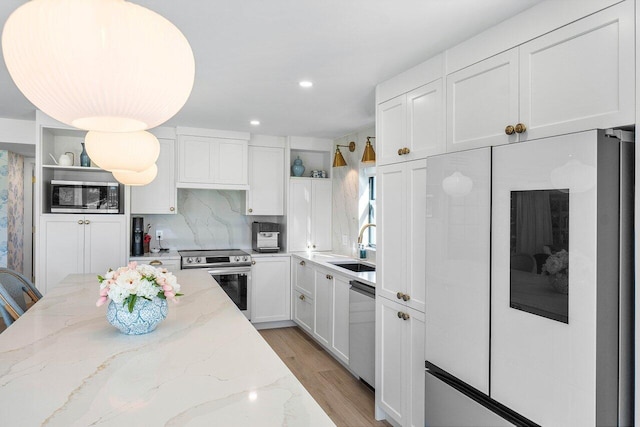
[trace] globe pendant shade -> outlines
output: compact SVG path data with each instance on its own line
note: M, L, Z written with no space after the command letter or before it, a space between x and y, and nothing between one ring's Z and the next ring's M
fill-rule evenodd
M192 50L184 35L169 21L153 11L122 0L30 0L11 13L5 24L2 35L2 49L7 68L18 89L40 110L61 122L81 129L114 132L128 132L148 129L160 125L178 112L188 99L194 82L195 65Z
M150 168L144 171L140 172L113 172L114 178L119 182L126 185L137 186L147 185L155 179L157 175L158 170L155 162Z
M147 131L143 131L124 133L111 133L92 131L88 131L85 137L85 146L87 153L93 162L101 168L113 172L141 172L150 168L157 161L160 151L160 147L159 142L156 137Z

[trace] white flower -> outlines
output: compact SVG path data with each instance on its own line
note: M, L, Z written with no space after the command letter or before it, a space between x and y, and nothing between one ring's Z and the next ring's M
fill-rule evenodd
M155 277L157 273L157 269L155 267L148 265L143 264L137 266L137 270L141 275L146 276Z

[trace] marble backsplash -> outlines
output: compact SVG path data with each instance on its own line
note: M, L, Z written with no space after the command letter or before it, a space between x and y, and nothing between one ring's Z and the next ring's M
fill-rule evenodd
M158 243L155 239L155 230L163 230L162 247L174 250L197 249L225 249L234 248L251 249L251 229L253 221L276 222L282 223L284 217L252 216L243 215L245 192L240 191L186 189L178 189L177 213L173 215L131 215L135 216L143 216L145 225L152 224L149 233L152 237L150 248L158 247Z

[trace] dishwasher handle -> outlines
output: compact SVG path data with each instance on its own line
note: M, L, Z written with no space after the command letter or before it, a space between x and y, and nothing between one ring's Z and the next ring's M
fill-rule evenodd
M352 290L370 298L375 298L375 287L365 284L356 280L352 280L348 283L351 285L351 290Z

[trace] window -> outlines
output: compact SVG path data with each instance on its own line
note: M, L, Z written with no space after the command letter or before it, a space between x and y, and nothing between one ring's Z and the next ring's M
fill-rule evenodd
M375 185L375 176L368 176L369 191L368 214L368 223L376 224L376 217L375 213L376 209L376 201L375 196L376 192ZM368 227L368 244L367 246L375 248L376 246L376 227Z

